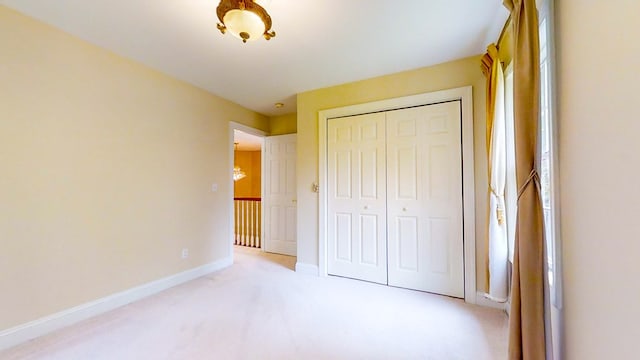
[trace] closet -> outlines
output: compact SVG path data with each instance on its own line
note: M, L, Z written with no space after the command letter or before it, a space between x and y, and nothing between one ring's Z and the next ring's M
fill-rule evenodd
M327 122L327 274L352 278L457 297L464 298L463 198L462 187L461 100L330 119Z

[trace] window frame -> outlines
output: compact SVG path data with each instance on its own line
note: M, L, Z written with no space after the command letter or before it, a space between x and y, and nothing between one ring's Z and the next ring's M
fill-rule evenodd
M551 305L558 309L562 309L562 255L560 223L559 173L557 106L555 43L554 36L555 32L554 25L553 0L540 0L538 6L539 32L541 26L546 25L545 39L540 39L540 45L545 41L547 54L546 58L547 64L547 83L544 82L542 68L540 75L540 111L538 135L539 139L537 146L538 154L536 168L542 177L542 151L543 141L542 124L544 120L542 97L543 86L546 85L547 94L548 136L549 158L549 199L550 224L544 223L545 229L545 245L551 253L551 265L549 269L549 285ZM541 204L544 212L545 206L541 179ZM552 240L547 241L550 235Z

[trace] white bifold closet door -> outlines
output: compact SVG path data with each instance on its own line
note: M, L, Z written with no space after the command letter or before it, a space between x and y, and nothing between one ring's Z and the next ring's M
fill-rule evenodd
M460 113L460 102L451 102L387 112L387 178L388 276L390 285L420 290L464 298L464 283L462 171Z
M330 120L328 127L329 220L328 269L329 274L366 280L457 297L464 297L464 278L462 220L462 162L461 153L460 102L444 103Z
M331 120L328 123L328 156L329 178L327 191L329 195L328 240L329 273L383 284L387 284L386 221L385 129L385 113L378 113Z

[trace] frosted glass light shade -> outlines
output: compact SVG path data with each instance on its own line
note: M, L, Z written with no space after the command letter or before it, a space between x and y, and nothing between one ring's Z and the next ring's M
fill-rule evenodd
M265 25L260 17L253 12L245 10L234 9L227 12L224 17L223 21L229 31L232 35L245 41L251 41L259 39L265 32Z
M246 173L243 171L242 171L240 167L234 166L233 173L233 180L236 181L246 177Z

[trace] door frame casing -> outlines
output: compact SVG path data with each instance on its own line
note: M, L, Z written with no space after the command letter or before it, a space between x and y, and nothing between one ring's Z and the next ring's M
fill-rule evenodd
M387 111L411 107L427 105L450 101L461 101L461 123L463 211L464 273L464 294L465 302L476 304L476 248L475 225L475 188L474 165L473 106L472 86L456 88L384 100L318 111L319 155L319 214L318 263L320 276L327 276L327 242L328 198L326 190L328 185L327 154L327 127L329 119L362 114Z
M233 262L233 253L235 224L234 215L234 190L233 171L235 159L234 154L235 149L234 144L235 136L234 131L237 130L245 133L263 138L261 149L261 178L263 180L264 164L264 156L265 146L264 138L268 135L267 132L239 123L233 121L229 121L229 164L228 168L230 169L229 182L230 195L229 202L230 225L229 242L229 251L228 256ZM264 193L264 181L261 180L261 192ZM264 223L264 215L262 212L260 222ZM263 229L261 229L260 238L264 239ZM264 252L264 244L261 243L260 249Z

